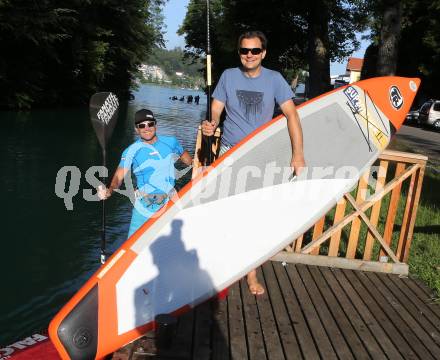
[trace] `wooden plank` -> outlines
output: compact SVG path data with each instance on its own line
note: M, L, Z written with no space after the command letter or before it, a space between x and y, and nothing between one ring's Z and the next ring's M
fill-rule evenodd
M400 260L402 257L402 252L405 247L406 242L408 234L408 229L410 221L414 199L414 188L416 180L417 174L418 173L414 173L411 177L407 194L406 203L403 215L400 233L396 251L396 255Z
M346 254L346 258L350 259L354 259L356 255L357 247L358 243L361 224L361 220L357 217L352 221L348 243L347 248ZM356 203L361 204L366 198L366 194L368 185L369 169L366 173L361 176L359 181L356 199Z
M262 331L268 359L283 360L284 358L283 350L281 344L272 308L268 294L268 290L265 293L256 297L258 309L260 315L260 319ZM267 289L267 284L265 283L265 279L261 270L261 268L257 268L257 274L258 278L262 285Z
M338 256L340 242L342 231L342 229L338 229L330 238L328 256ZM334 217L333 224L334 225L337 223L344 217L346 208L346 201L343 197L337 204Z
M419 280L414 278L401 278L402 282L417 296L440 318L440 305L434 301L437 299L436 294L423 283Z
M281 341L285 357L285 359L298 359L298 354L302 354L291 324L284 301L273 267L272 262L269 261L262 266L263 271L268 293L272 307L277 327Z
M361 283L368 291L385 314L393 326L393 332L388 332L388 336L394 337L398 331L400 333L407 343L420 358L425 359L434 359L430 353L405 321L403 321L399 314L381 293L377 288L380 285L376 282L371 282L367 275L369 273L359 272L355 272L348 270L344 272L345 274L352 284L357 283ZM402 344L398 344L399 348L403 345ZM377 306L375 306L375 311L377 311Z
M176 335L173 340L171 348L168 353L172 354L176 357L187 359L191 358L192 352L192 347L194 324L194 309L178 317L178 321L176 331Z
M364 212L374 205L376 201L381 199L393 189L404 181L416 171L420 168L420 164L415 164L410 167L407 171L397 178L394 179L390 182L379 192L373 195L361 204L359 205L359 209ZM339 222L330 228L325 231L319 238L311 242L304 247L301 251L302 254L307 254L311 252L314 248L318 246L324 242L336 231L343 228L346 225L351 222L353 218L359 215L358 210L352 213L347 215Z
M267 359L266 354L263 336L260 321L260 317L255 296L250 293L247 283L246 279L242 279L240 282L240 288L241 286L245 323L249 355L249 359Z
M353 278L355 271L334 269L333 272L340 285L345 291L362 318L389 359L405 357L403 358L417 358L416 354L411 348L408 343L391 323L389 319L378 305L370 294L360 283L356 278Z
M389 162L387 161L380 161L379 168L377 175L376 187L375 192L376 193L380 192L383 188L386 180L386 176ZM366 241L363 258L365 260L371 260L372 253L374 242L374 237L369 231L367 234ZM373 226L377 227L378 221L380 216L381 202L383 201L379 200L373 205L370 216L370 221Z
M312 237L312 241L317 239L323 232L324 227L325 223L325 214L319 221L315 223ZM319 246L316 246L311 252L312 255L318 255L319 253Z
M281 290L286 306L289 318L298 340L303 358L308 360L309 359L314 360L320 358L318 352L317 346L314 341L311 333L295 293L288 277L286 269L278 262L273 262L272 264L276 275L280 285ZM286 265L290 267L295 265Z
M380 279L385 286L400 303L425 331L428 336L439 346L440 344L440 319L435 316L417 297L409 297L407 287L402 285L398 280L397 276L391 276L383 274L375 274L378 279ZM426 312L432 315L427 318Z
M301 236L296 239L295 247L295 251L296 253L300 253L301 251L301 249L303 241L304 234L301 235Z
M308 270L309 270L317 289L319 289L323 299L325 299L326 304L345 339L352 353L355 355L356 359L370 359L369 355L348 319L341 306L335 297L332 291L319 270L317 266L308 266ZM351 352L348 357L351 357Z
M401 291L405 294L407 299L413 303L421 314L425 317L435 326L438 331L440 331L440 305L432 302L432 299L425 295L424 291L417 292L413 291L409 285L409 283L413 283L412 279L403 278L395 276L389 276L389 278L398 288ZM416 284L414 284L414 287L418 288Z
M216 299L211 302L213 318L212 341L212 360L229 360L229 345L228 322L228 312L227 299Z
M194 334L193 345L193 352L192 359L196 360L209 359L211 352L211 337L210 339L212 322L211 319L211 305L209 301L206 301L196 307L195 312Z
M360 316L358 312L363 310L362 306L364 305L355 292L347 294L353 295L351 297L347 296L340 284L338 282L332 270L326 267L320 267L318 268L328 285L334 294L338 303L343 309L345 316L350 322L359 338L362 342L370 355L374 359L386 357L385 354L381 348L367 325ZM390 348L387 353L397 359L400 355L390 342ZM351 341L349 341L350 345L354 348ZM374 328L377 324L371 324ZM358 307L358 304L363 305Z
M369 279L375 288L391 306L400 317L408 326L415 335L434 358L440 358L440 348L433 339L423 328L420 322L422 318L418 313L412 314L410 310L401 303L400 299L394 296L392 292L388 289L377 275L372 273L365 273L364 275Z
M287 266L287 271L293 288L297 296L297 298L315 342L318 350L322 358L329 359L337 359L337 356L334 350L326 332L307 291L300 277L296 266Z
M348 345L332 315L322 295L318 289L309 271L307 266L299 264L296 267L301 277L304 284L307 284L306 288L324 327L329 338L336 353L339 358L352 359L353 355Z
M396 185L392 191L389 205L388 209L383 238L387 245L391 245L394 224L398 207L402 185L402 183ZM395 178L397 178L404 173L406 165L403 163L397 163L395 174ZM381 256L385 255L385 251L381 250L379 255Z
M312 265L334 267L345 269L360 270L365 271L382 272L403 275L408 275L408 265L403 263L384 263L354 259L350 259L335 257L331 257L320 255L309 255L284 252L280 252L270 259L273 261L277 261L289 263L295 263L308 265Z
M229 287L228 298L228 307L230 343L230 353L232 359L247 359L248 355L245 332L242 304L239 284L238 282Z
M390 150L384 150L379 156L380 159L388 160L393 161L405 162L410 163L425 162L429 159L428 158L427 156L418 154L398 151Z
M408 261L410 250L410 248L413 236L413 232L416 219L417 212L421 194L422 186L424 177L425 165L423 165L420 169L417 180L416 191L414 198L410 220L408 227L408 231L402 258L402 261L406 263Z

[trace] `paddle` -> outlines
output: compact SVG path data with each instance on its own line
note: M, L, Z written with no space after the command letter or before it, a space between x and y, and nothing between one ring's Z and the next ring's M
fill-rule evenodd
M106 168L106 148L114 129L118 116L119 103L117 98L112 92L101 92L93 95L90 100L89 110L91 122L102 149L103 165ZM101 242L101 250L100 260L102 264L106 261L106 252L105 215L105 200L102 200L102 219ZM105 176L103 180L105 185L107 182L107 177Z
M211 56L210 33L210 0L207 0L207 47L206 52L207 90L207 119L210 123L212 121L211 106L211 87L212 83L211 72ZM213 136L203 136L203 139L206 146L205 149L205 154L204 165L206 166L211 164L213 160L212 157L212 140Z

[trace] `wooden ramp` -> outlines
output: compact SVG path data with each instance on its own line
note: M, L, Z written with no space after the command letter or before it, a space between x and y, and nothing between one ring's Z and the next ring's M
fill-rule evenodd
M295 264L283 266L281 262L272 261L258 269L260 279L264 281L267 291L265 295L258 297L250 296L244 279L229 289L229 295L225 300L213 301L203 304L179 318L175 335L171 348L164 350L155 349L154 332L113 354L113 359L214 359L384 359L440 359L440 306L433 302L431 292L422 284L414 279L388 274Z

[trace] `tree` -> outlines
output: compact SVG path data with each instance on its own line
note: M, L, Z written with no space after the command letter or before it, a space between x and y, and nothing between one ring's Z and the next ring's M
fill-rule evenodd
M306 15L308 26L308 52L309 74L309 97L313 98L329 90L330 86L330 62L329 33L330 11L328 4L325 0L317 0L311 2L308 8Z
M288 81L292 80L301 69L310 71L313 96L328 89L330 81L329 76L329 61L346 57L359 46L355 33L365 28L365 1L321 0L305 3L298 0L212 0L212 41L215 79L226 68L238 65L236 38L244 31L257 29L263 31L269 39L268 52L264 65L282 72L285 76L289 75ZM184 35L187 43L187 52L194 57L203 56L205 47L206 11L206 0L191 0L183 23L179 30L180 35Z
M371 32L371 44L366 51L364 65L361 78L366 78L381 75L388 75L395 74L399 76L420 77L422 81L422 85L417 97L416 102L420 104L426 97L438 97L438 84L440 80L440 0L433 1L425 0L416 1L406 0L401 1L392 8L390 0L372 0L370 5L373 10L370 24ZM397 30L400 15L400 37ZM390 34L392 27L395 27L394 33Z
M427 98L439 98L440 68L440 0L431 1L425 0L414 1L406 0L403 2L402 21L402 28L399 46L399 56L397 64L397 74L403 76L420 77L422 81L421 89L416 100L420 103Z
M397 66L398 50L398 45L400 36L402 9L402 5L400 0L382 0L381 8L383 15L381 24L380 37L378 52L377 72L379 76L395 75Z
M0 60L0 90L2 94L0 101L0 108L29 108L33 106L49 106L86 103L93 92L100 90L111 90L123 97L128 95L131 83L138 66L146 57L153 46L163 44L161 29L162 25L161 6L165 0L128 0L123 2L116 0L81 1L77 0L24 0L8 1L0 1L0 46L4 51Z

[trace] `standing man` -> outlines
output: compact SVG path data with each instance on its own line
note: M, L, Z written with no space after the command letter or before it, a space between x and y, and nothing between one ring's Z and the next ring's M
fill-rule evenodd
M156 135L157 121L150 110L144 109L135 112L135 131L139 135L139 139L122 152L121 160L108 188L99 187L98 196L103 200L111 196L114 190L120 187L127 173L131 171L135 176L136 182L135 201L128 236L129 237L151 217L167 203L174 193L175 177L175 162L178 158L189 167L192 163L192 157L187 151L183 149L178 140L172 136Z
M298 176L305 164L303 149L303 136L298 114L292 99L294 95L292 90L280 73L266 68L262 66L262 60L266 57L267 39L261 31L250 31L241 35L238 40L238 51L242 67L228 69L223 72L213 94L212 107L211 105L212 118L211 122L205 120L202 124L203 135L212 136L220 122L220 116L225 108L226 113L220 150L220 156L250 133L273 118L275 103L279 105L287 120L287 125L292 147L292 153L291 166ZM255 269L247 275L248 286L252 294L259 295L264 294L264 288L258 281Z

